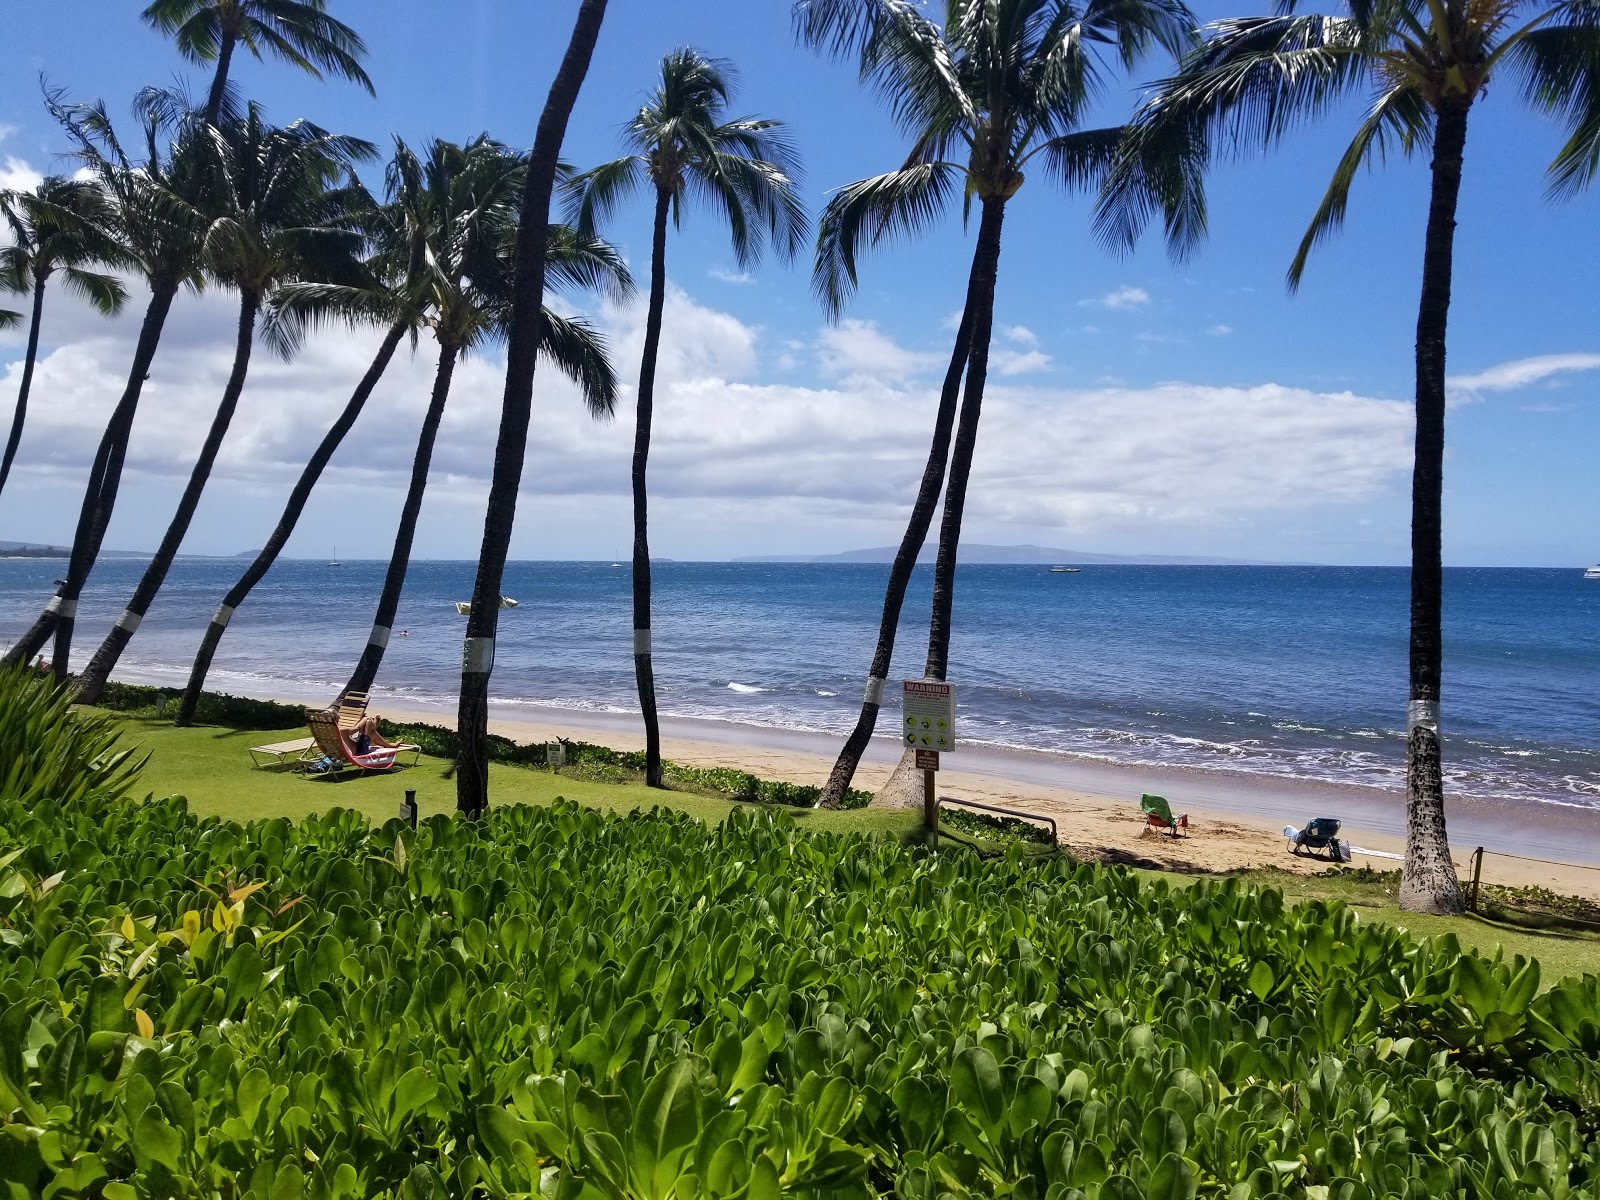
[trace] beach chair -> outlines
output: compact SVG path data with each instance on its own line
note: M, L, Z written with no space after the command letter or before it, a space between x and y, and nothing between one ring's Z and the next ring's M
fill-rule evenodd
M420 754L420 747L412 744L378 747L365 754L358 754L335 715L325 710L307 709L307 722L313 737L324 758L332 764L331 769L341 769L345 766L352 766L363 772L386 772L400 765L415 766ZM410 763L402 764L397 761L404 752L412 755Z
M1179 836L1179 831L1188 829L1188 814L1174 815L1168 802L1164 797L1146 793L1141 796L1141 808L1146 817L1146 829L1167 830L1173 838Z
M252 747L248 751L252 759L253 769L258 769L270 765L278 766L291 762L297 765L308 760L316 748L315 738L307 737L299 739Z
M1285 832L1291 852L1298 856L1306 854L1319 858L1324 851L1334 863L1349 861L1337 837L1342 823L1337 819L1329 817L1320 817L1312 820L1302 829L1297 830L1292 827L1286 827Z
M348 731L355 728L365 715L369 700L369 693L351 691L345 693L337 703L337 715L339 729Z

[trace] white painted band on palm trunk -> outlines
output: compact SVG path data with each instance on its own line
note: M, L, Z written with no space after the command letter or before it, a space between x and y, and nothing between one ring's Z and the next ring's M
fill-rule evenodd
M228 625L235 610L233 607L222 603L216 611L213 617L213 623L223 627Z
M636 656L643 655L650 655L652 651L651 632L649 628L639 629L635 628L633 632L633 652Z
M45 611L55 613L60 619L69 620L75 617L76 601L66 599L56 596L47 605Z
M885 681L884 677L869 676L866 685L864 699L864 703L881 706Z
M369 644L382 649L387 647L390 638L391 628L375 624L369 636Z
M1411 732L1420 727L1425 728L1437 735L1439 728L1439 706L1437 701L1421 700L1412 700L1408 702L1407 715L1407 732L1409 737Z
M142 622L142 615L125 609L116 623L116 627L125 630L130 636L136 633Z
M464 646L463 667L466 673L487 675L491 672L494 660L495 638L467 637Z

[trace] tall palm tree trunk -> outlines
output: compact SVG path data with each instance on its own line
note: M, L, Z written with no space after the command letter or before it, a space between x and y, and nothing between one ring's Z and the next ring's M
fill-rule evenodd
M1412 507L1411 616L1407 734L1407 838L1399 901L1405 910L1438 913L1460 913L1465 902L1450 855L1445 822L1439 720L1442 653L1442 503L1446 400L1446 338L1452 276L1453 241L1467 127L1468 102L1446 98L1437 109L1430 206L1425 239L1423 273L1416 342L1416 423Z
M965 388L946 487L936 562L928 654L925 669L925 677L941 681L946 678L953 609L955 574L965 497L973 459L985 386L990 346L1005 200L991 196L984 199L975 255L971 340Z
M486 519L464 643L462 676L458 702L457 807L466 814L481 815L488 805L487 741L488 687L492 669L504 568L513 527L525 452L542 315L550 202L561 148L570 116L588 71L606 9L606 0L582 0L568 45L542 111L530 156L516 247L515 292L507 346L507 372Z
M249 288L242 290L234 361L219 405L175 513L156 552L139 581L132 598L82 674L77 695L78 703L93 704L100 698L124 648L133 637L164 582L189 527L238 404L249 367L256 320L260 306L260 294Z
M834 808L842 804L874 731L891 662L904 598L921 550L928 535L944 481L962 379L969 357L971 338L973 281L971 277L950 363L942 388L929 454L908 524L894 559L886 587L877 640L871 663L860 714L836 761L816 806Z
M227 594L208 625L183 695L176 723L183 726L191 722L213 658L232 615L270 569L288 541L317 481L346 435L353 426L409 327L403 322L390 326L371 364L341 412L308 461L289 496L278 522L264 547Z
M221 38L216 66L205 109L205 123L213 127L217 126L227 83L232 58L236 42L235 34L225 32Z
M671 196L667 189L658 186L653 226L651 283L637 397L636 433L632 464L633 538L632 577L633 607L633 651L637 687L646 734L646 786L662 788L661 742L653 673L651 634L651 569L647 534L648 516L647 469L653 414L653 393L663 318L666 280L665 251Z
M346 691L369 692L383 659L405 582L414 535L426 488L433 450L444 411L459 350L457 346L441 344L437 369L429 406L424 417L415 454L410 481L369 640L347 684Z
M32 310L22 376L11 427L0 463L0 494L4 490L19 444L25 420L28 399L36 360L46 282L49 272L35 267Z
M128 381L97 448L76 527L66 579L36 621L13 646L2 661L6 666L26 662L39 652L53 633L56 639L53 668L57 681L65 681L77 600L97 556L113 510L134 415L168 315L179 284L162 281L155 286L141 328Z
M942 680L946 677L954 594L954 580L964 503L985 389L1005 200L988 197L983 200L977 244L975 248L967 314L971 324L967 372L945 492L936 563L925 678ZM923 795L913 751L906 750L874 803L888 807L921 805Z

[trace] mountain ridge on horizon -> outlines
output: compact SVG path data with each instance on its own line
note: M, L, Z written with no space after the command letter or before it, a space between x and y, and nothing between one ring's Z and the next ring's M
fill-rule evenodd
M976 565L1150 565L1280 566L1309 564L1289 563L1210 556L1096 553L1030 544L1000 545L962 542L958 551L958 562ZM866 548L829 554L744 556L733 558L732 562L869 563L891 563L897 552L896 546ZM934 562L936 547L930 544L924 546L918 557L918 564Z

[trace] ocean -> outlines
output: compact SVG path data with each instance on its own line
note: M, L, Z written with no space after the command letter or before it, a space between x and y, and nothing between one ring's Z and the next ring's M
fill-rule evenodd
M1403 786L1408 572L1392 568L1091 566L1076 574L1051 574L1045 566L960 567L951 660L961 741L1128 764L1395 788ZM1575 570L1455 569L1446 571L1443 727L1449 792L1490 802L1600 808L1600 585ZM658 562L655 567L655 661L662 714L838 734L853 724L875 635L886 565ZM635 713L628 568L605 563L509 563L503 590L521 605L502 614L492 694L499 705ZM207 686L249 695L330 696L342 685L367 636L384 563L281 561L235 616ZM416 562L374 697L453 709L464 623L451 604L470 595L473 563ZM181 559L123 659L118 678L180 686L205 623L244 561ZM131 592L144 562L109 558L96 567L80 607L74 666L87 659ZM0 646L31 622L64 564L47 560L0 560ZM922 675L932 568L919 568L907 601L891 680ZM895 736L898 689L890 684L879 733Z

